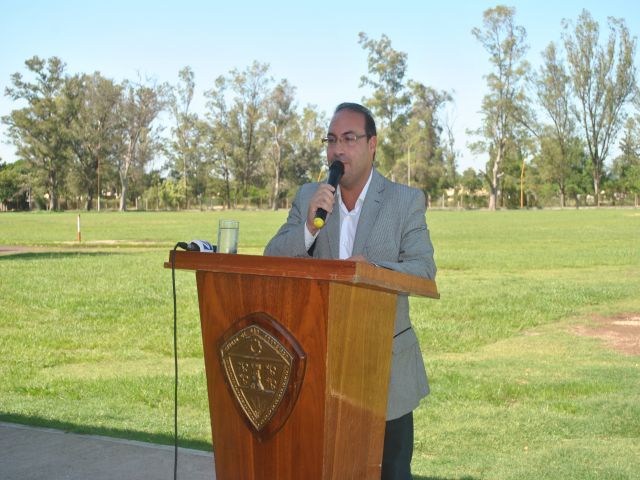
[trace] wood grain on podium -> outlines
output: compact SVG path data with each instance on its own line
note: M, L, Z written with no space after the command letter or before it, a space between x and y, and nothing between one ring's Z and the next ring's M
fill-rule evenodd
M387 393L389 381L393 330L397 295L337 283L330 286L330 293L328 329L328 385L325 427L326 436L324 448L327 455L322 479L379 479L387 406Z
M284 278L273 278L266 283L263 278L234 274L217 274L199 271L197 275L211 418L220 420L211 422L215 453L217 477L221 479L322 479L323 420L325 413L325 388L326 328L328 284ZM225 385L217 354L217 341L232 323L229 319L238 319L257 311L263 311L277 320L294 335L307 355L306 372L297 402L289 418L280 431L264 442L255 437L239 414ZM278 302L276 298L289 298L290 302Z
M398 292L439 298L434 282L361 263L336 260L316 260L184 252L171 252L167 268L175 258L175 268L196 270L217 480L324 480L379 479L385 422L393 330ZM258 311L271 316L293 335L306 354L306 370L297 401L284 425L272 437L262 440L249 428L226 385L219 359L219 341L234 322Z

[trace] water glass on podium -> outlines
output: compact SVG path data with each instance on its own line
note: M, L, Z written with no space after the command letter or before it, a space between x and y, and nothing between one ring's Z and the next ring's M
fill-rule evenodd
M218 235L217 253L226 253L237 254L238 242L239 222L235 220L219 220Z

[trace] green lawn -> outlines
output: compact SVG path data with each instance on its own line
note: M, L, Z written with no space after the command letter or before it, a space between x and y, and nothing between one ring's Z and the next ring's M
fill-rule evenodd
M412 299L412 312L430 377L432 393L416 412L415 478L422 479L634 479L640 477L640 357L618 353L599 340L574 334L575 325L590 325L594 314L605 316L625 312L640 315L640 210L593 210L476 212L429 212L427 218L436 252L441 300ZM162 267L176 241L197 238L214 240L218 218L240 219L240 253L259 253L286 216L286 212L233 212L125 213L81 214L83 243L76 247L76 213L0 214L0 245L44 246L51 250L0 257L0 420L27 423L164 443L172 443L173 413L172 313L170 272ZM180 375L180 433L183 445L209 449L210 436L194 273L177 271Z

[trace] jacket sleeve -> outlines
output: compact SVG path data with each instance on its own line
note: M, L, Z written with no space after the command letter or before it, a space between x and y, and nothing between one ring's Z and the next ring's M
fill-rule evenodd
M308 194L311 189L310 185L308 184L300 188L297 193L290 210L286 222L269 242L264 251L264 255L271 256L280 256L309 258L310 256L305 247L305 239L304 231L307 214L308 204L310 196Z
M437 272L434 258L434 251L426 222L426 201L423 191L412 189L413 194L406 218L403 224L397 261L378 261L374 258L370 259L375 264L385 268L434 280Z

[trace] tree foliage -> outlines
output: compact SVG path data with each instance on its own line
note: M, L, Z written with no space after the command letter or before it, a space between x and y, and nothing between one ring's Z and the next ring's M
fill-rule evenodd
M11 164L7 164L0 161L0 211L6 209L21 209L28 208L28 203L30 199L31 189L31 182L29 176L29 169L24 160L20 160Z
M207 109L197 115L198 91L193 70L188 65L179 71L175 85L159 85L150 81L113 81L100 73L68 75L60 58L41 59L37 56L25 61L25 72L13 74L5 94L19 105L3 119L20 161L0 169L0 191L3 208L60 208L93 208L96 198L124 210L139 199L153 208L191 208L220 202L228 208L249 202L278 208L287 204L300 183L321 180L328 164L320 139L326 133L327 116L313 105L299 106L295 87L286 79L274 80L268 64L255 61L246 68L234 68L203 89ZM453 94L407 77L408 55L393 48L391 39L383 34L376 39L360 32L358 42L367 56L367 74L360 76L360 87L367 90L363 103L372 110L378 125L377 166L387 177L422 189L429 198L452 194L458 205L483 206L488 192L478 183L483 177L489 190L489 208L540 204L559 196L562 207L567 197L582 203L585 194L597 198L606 184L608 202L622 199L640 189L638 168L639 122L637 114L624 122L631 109L630 99L637 90L634 63L636 39L630 35L623 20L609 19L610 38L601 46L598 25L585 10L574 24L564 20L563 49L552 42L543 52L539 69L533 75L526 56L528 50L525 28L515 23L515 9L499 5L483 13L482 26L470 32L488 53L490 72L485 76L487 91L481 106L482 121L471 149L487 157L485 172L457 172L458 153L451 123L444 114L454 102ZM620 153L610 165L605 163L614 141L620 140ZM640 97L636 95L635 112L640 111Z
M483 99L481 110L484 125L475 133L487 140L476 143L476 149L489 153L486 176L491 190L489 208L495 211L501 178L504 174L504 164L510 152L514 158L519 153L509 149L515 145L522 130L518 129L526 115L528 102L525 92L525 77L529 71L529 64L525 58L527 49L525 28L515 23L515 8L499 6L483 12L483 28L473 28L472 33L489 54L492 71L486 76L488 92Z
M164 89L155 85L135 84L126 81L123 87L123 94L120 106L120 113L122 124L120 150L116 156L116 163L121 186L120 211L127 211L127 198L130 178L136 169L141 170L151 160L153 153L158 147L158 128L153 126L153 122L165 106Z
M633 61L636 49L636 39L631 37L623 19L609 18L610 34L605 45L599 45L599 26L587 10L583 10L574 26L570 21L564 20L564 43L577 102L574 112L582 128L591 161L594 190L598 205L600 201L600 185L604 170L604 162L609 153L609 149L625 119L624 107L632 97L636 84L636 71Z
M537 158L537 164L540 173L545 181L556 185L560 198L560 206L564 207L570 179L579 159L582 149L582 144L576 137L576 123L571 110L572 92L570 76L567 72L563 60L559 57L555 43L551 42L542 53L543 62L534 80L536 94L539 104L549 121L546 127L538 127L537 134L540 145L540 153Z
M266 102L266 123L265 127L269 148L266 156L269 160L268 168L273 179L271 191L271 199L272 209L277 209L283 175L289 164L294 161L293 136L296 125L296 119L295 88L286 80L282 80L272 91Z
M195 75L191 67L186 67L179 71L179 83L170 89L168 103L175 123L172 129L172 134L167 143L166 153L168 158L168 166L171 170L172 176L181 179L185 202L184 207L189 208L190 202L206 193L208 185L207 178L211 163L206 161L206 157L203 147L203 138L206 134L206 130L197 114L191 111L195 90Z
M612 167L612 175L617 187L617 191L623 194L640 194L640 114L630 118L626 121L622 138L620 142L620 154L614 161Z
M68 79L66 85L73 111L70 124L70 138L72 154L70 177L76 193L85 196L85 209L90 210L93 205L93 200L100 187L99 177L102 170L104 179L105 172L112 174L112 165L118 153L118 141L122 126L121 119L118 115L122 92L122 86L96 72L92 75L76 75Z
M422 188L427 195L438 194L447 184L448 167L445 162L443 145L441 141L442 129L439 116L440 111L445 104L452 101L451 95L443 91L438 91L418 81L405 80L408 58L407 54L394 49L389 38L383 34L379 40L369 38L366 34L361 32L359 36L359 43L368 53L368 76L362 75L360 86L372 88L372 96L364 99L364 104L371 109L378 120L378 150L376 159L383 172L394 178Z
M438 194L442 188L450 187L447 181L447 164L445 163L444 152L445 147L441 139L443 130L438 114L441 108L448 102L452 101L451 95L443 91L438 91L419 82L409 81L412 102L407 124L406 135L408 147L407 152L407 166L408 184L420 185L427 194Z
M69 125L71 118L71 111L65 90L65 65L58 57L51 57L48 61L35 56L25 62L28 72L34 77L32 81L25 80L21 73L14 73L11 77L12 86L6 88L5 94L14 100L22 100L27 106L12 111L3 121L9 126L9 135L16 147L18 157L27 160L43 178L46 185L48 197L48 208L56 211L59 207L58 202L71 154Z
M378 41L370 38L363 32L359 33L359 42L363 49L368 52L368 75L361 76L360 85L373 88L372 97L364 99L364 103L374 114L378 120L378 155L377 160L382 166L384 171L391 171L397 160L403 153L405 149L405 131L411 100L406 83L405 78L407 67L407 54L393 49L389 38L384 33Z

